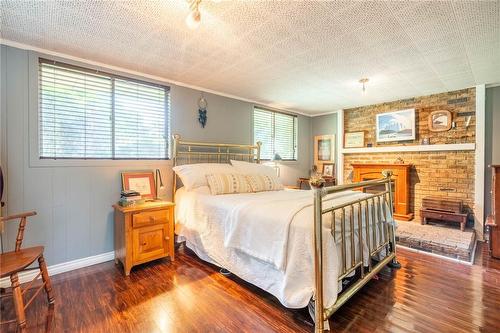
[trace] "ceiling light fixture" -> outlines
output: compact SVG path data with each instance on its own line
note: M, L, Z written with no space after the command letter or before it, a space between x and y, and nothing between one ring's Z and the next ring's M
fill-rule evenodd
M201 22L201 14L199 10L199 5L201 2L201 0L185 0L188 2L189 6L190 12L186 18L186 24L189 28L193 30L198 28Z
M367 78L363 78L359 80L359 84L360 82L362 85L362 91L364 95L366 92L366 83L368 83L369 79Z

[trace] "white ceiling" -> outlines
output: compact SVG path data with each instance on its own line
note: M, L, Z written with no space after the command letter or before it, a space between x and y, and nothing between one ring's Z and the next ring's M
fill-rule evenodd
M345 108L458 89L476 85L500 82L500 1L393 1L279 2L275 1L211 2L205 0L201 3L202 25L194 31L188 29L184 22L189 7L184 0L130 1L23 1L1 0L1 35L3 39L120 67L260 102L271 106L314 114ZM371 79L363 96L358 80L364 76Z

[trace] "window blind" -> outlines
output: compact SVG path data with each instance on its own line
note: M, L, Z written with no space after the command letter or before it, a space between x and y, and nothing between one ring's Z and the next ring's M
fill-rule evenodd
M167 143L169 127L169 92L168 87L157 85L47 60L40 58L39 67L39 148L40 158L63 159L166 159L168 150Z
M297 160L297 116L267 110L255 107L254 110L254 141L262 141L261 155L261 159L267 160L271 160L277 152L283 160Z
M145 84L118 79L116 79L114 87L115 91L115 157L130 159L136 158L143 159L166 158L167 154L167 137L165 131L166 125L165 108L166 110L165 88L154 86L149 86Z

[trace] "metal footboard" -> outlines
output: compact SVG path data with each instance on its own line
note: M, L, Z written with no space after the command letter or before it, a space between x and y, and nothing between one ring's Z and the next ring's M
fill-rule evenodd
M393 172L383 171L383 178L344 185L322 188L314 187L314 209L315 287L316 291L314 300L315 318L315 332L324 332L324 322L387 264L397 268L400 266L396 259L395 227L393 217L392 182L391 177ZM324 308L323 253L323 236L322 231L323 219L329 213L331 218L331 232L336 247L338 239L336 235L340 231L340 251L342 255L341 263L342 267L337 281L341 281L350 275L355 275L349 287L339 295L334 305L328 308ZM357 190L364 191L383 186L384 190L372 191L366 197L328 208L323 208L324 198L329 194L350 190ZM365 259L364 244L367 248L367 268L364 264ZM356 244L356 226L358 231ZM349 252L350 260L346 257Z

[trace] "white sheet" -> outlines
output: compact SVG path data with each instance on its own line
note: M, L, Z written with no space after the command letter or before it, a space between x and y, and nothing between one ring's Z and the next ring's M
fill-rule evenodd
M280 191L214 196L202 192L186 191L182 188L176 192L176 231L181 241L186 239L186 245L190 248L202 259L227 269L243 279L267 291L279 299L284 306L291 308L306 307L314 292L314 268L312 191ZM340 234L335 245L330 233L330 221L327 214L323 220L324 246L324 254L325 302L327 307L333 305L341 286L337 285L337 278L342 269L340 243ZM233 234L238 236L227 246L223 245L229 231L227 221L238 215L237 210L243 208L250 210L264 202L269 202L261 209L254 209L255 214L246 217L248 225L241 224ZM358 192L344 192L333 195L336 197L329 204L338 204L342 201L349 201L366 194ZM349 263L351 254L349 245L346 252ZM282 249L281 254L272 255L276 248ZM282 212L287 208L286 201L290 201L287 214ZM281 201L279 210L272 206ZM302 204L310 197L310 205ZM357 228L355 228L355 239L357 247ZM284 258L284 265L280 265L280 257ZM277 226L272 225L272 221L277 222ZM267 237L260 241L259 237ZM356 254L357 260L359 256L358 250ZM269 242L276 242L272 246ZM268 218L273 215L273 220ZM274 228L271 233L270 227Z

